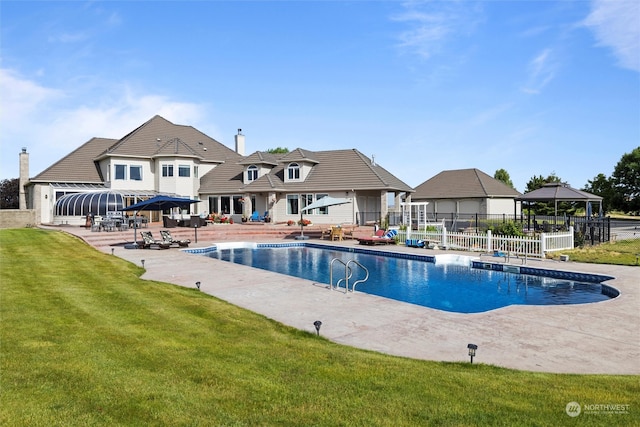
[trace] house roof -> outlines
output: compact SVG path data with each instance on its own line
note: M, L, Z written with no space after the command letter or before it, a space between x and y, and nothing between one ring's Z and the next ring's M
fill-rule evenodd
M244 161L219 165L201 178L200 192L204 194L217 194L247 192L267 192L271 191L284 192L348 191L353 190L378 190L385 189L390 191L407 192L412 192L413 189L357 150L353 149L322 151L312 151L298 149L281 157L278 165L273 168L271 172L246 185L243 183ZM300 163L311 163L313 168L304 181L285 183L284 176L287 165L294 161Z
M439 199L459 199L482 198L514 198L520 196L521 193L500 181L477 169L469 169L451 170L443 171L416 187L415 192L412 196L412 201Z
M518 200L527 201L601 201L603 198L599 196L580 190L575 189L566 184L558 183L548 183L542 187L527 193L518 198Z
M117 141L116 139L98 138L93 138L88 141L34 177L29 180L33 182L56 182L79 183L97 183L102 184L104 180L97 165L94 163L94 159Z
M148 121L122 138L100 155L100 158L112 156L151 158L161 156L181 156L198 158L201 162L222 163L229 158L238 159L242 157L231 149L196 129L191 126L178 125L174 124L160 116L156 115Z
M133 157L151 159L159 157L186 157L195 158L204 163L223 163L230 160L235 163L242 156L214 139L190 126L178 125L174 124L160 116L156 115L152 118L119 140L103 138L93 138L33 178L31 182L66 182L103 183L105 178L101 176L97 161L111 156L120 157Z
M246 157L239 162L239 164L244 165L261 165L276 166L279 164L282 154L278 154L278 155L267 152L258 151Z

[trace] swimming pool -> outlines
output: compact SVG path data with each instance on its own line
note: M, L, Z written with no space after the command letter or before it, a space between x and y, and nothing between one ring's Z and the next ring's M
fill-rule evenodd
M351 260L355 260L369 271L369 278L366 282L358 284L357 291L451 312L474 313L487 311L515 304L536 305L558 305L596 302L606 300L617 295L614 289L599 283L612 277L504 265L500 263L472 262L470 257L446 255L436 257L402 253L393 253L355 248L330 247L308 243L282 244L249 244L227 243L204 249L187 250L193 253L201 253L213 258L302 278L329 285L333 258L343 261L333 263L333 285L345 275L344 264ZM365 276L364 271L354 266L354 276L350 283ZM505 267L509 269L517 269L519 274L502 271Z

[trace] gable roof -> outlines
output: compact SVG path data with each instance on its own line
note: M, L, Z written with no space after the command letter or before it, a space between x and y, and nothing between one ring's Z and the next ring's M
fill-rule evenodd
M412 196L412 200L451 199L488 198L512 198L520 196L521 193L500 181L477 169L469 169L451 170L443 171L416 187L415 192Z
M272 153L258 151L246 157L237 163L248 166L253 164L256 165L260 164L261 165L277 166L279 164L282 154L277 155Z
M178 125L174 124L160 116L156 115L152 118L119 140L99 157L115 156L149 158L161 156L181 156L198 158L201 162L222 163L230 158L238 159L242 157L236 152L191 126Z
M93 138L88 141L34 177L29 180L33 182L55 182L78 183L98 183L102 184L104 180L97 165L94 160L99 154L103 152L110 146L114 144L117 140L104 138Z
M411 193L413 189L377 164L372 163L370 159L355 149L323 151L310 151L296 148L293 153L289 153L281 158L278 165L273 168L271 172L248 184L243 184L244 161L219 165L201 178L200 193L205 194L217 194L247 192L267 192L271 191L286 192L346 191L355 190L385 190ZM313 168L304 181L285 183L284 179L286 166L293 161L314 163Z
M119 140L104 138L93 138L33 178L32 182L98 183L104 183L104 177L101 176L97 161L111 156L124 157L133 157L149 159L161 157L186 157L195 158L204 163L223 163L230 160L235 163L242 156L214 139L199 131L191 126L177 125L157 115L152 118Z

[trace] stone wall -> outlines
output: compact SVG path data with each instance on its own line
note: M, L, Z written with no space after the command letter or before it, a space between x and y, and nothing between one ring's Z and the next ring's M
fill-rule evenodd
M0 229L13 228L21 228L35 226L37 225L36 220L36 211L32 209L0 209Z

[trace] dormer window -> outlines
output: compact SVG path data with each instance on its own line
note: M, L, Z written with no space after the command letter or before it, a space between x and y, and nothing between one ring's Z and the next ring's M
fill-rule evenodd
M247 182L250 182L258 179L258 170L257 166L253 165L250 165L247 169Z
M287 168L288 174L288 180L299 180L300 178L300 168L299 164L295 163L290 163Z

